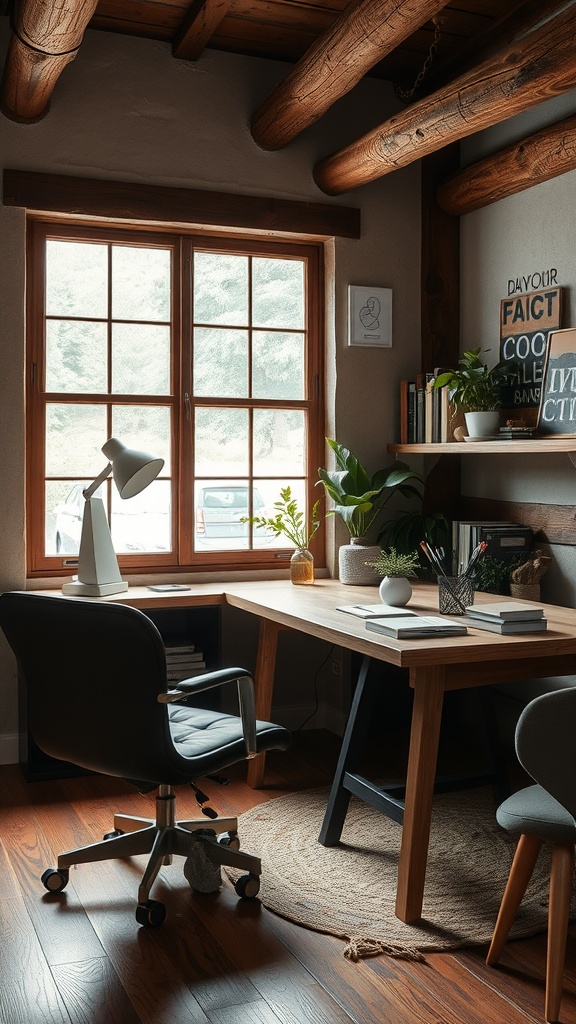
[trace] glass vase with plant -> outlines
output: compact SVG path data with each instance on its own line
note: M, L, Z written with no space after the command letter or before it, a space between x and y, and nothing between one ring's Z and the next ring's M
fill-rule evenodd
M278 537L284 536L295 546L295 551L291 558L290 569L292 583L309 584L314 582L314 558L308 547L321 524L322 519L318 514L320 499L313 505L309 525L304 514L298 507L297 499L293 498L290 486L280 489L280 498L274 503L275 515L263 516L242 517L241 522L249 522L260 529L264 529Z
M395 548L391 547L387 550L382 549L377 558L369 560L368 564L376 575L383 577L379 585L379 594L382 601L386 604L400 607L406 604L412 595L412 588L409 579L417 576L417 570L420 564L418 552L398 553Z

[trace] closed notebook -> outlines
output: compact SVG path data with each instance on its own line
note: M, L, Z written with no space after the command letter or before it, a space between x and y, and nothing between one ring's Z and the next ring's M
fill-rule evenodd
M473 628L495 632L503 635L522 634L541 632L547 630L547 620L543 618L538 618L530 620L519 620L491 619L468 616L466 620L467 624Z
M384 603L362 605L362 604L339 606L337 610L351 614L364 619L384 617L414 617L416 613L408 609L385 605Z
M466 612L470 617L498 620L514 621L519 620L531 620L542 618L544 614L544 609L530 605L524 605L513 601L508 602L498 602L482 604L475 606L470 606L466 608Z
M442 617L434 616L415 616L411 618L384 618L370 619L365 622L366 629L381 633L399 639L411 639L439 636L467 635L467 629L465 625Z

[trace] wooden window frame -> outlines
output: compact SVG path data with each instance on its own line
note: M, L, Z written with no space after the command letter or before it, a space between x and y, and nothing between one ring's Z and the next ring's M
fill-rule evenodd
M267 255L293 256L307 260L307 293L306 328L308 334L305 397L303 401L196 399L192 399L197 406L304 408L308 424L306 477L306 495L308 512L319 495L315 485L324 450L324 387L323 246L321 241L263 237L261 233L182 230L168 224L123 224L28 214L27 350L26 477L27 571L29 578L71 575L70 556L44 554L45 411L47 400L44 385L45 325L44 310L45 247L46 237L95 238L112 242L116 240L173 245L178 272L177 279L185 286L173 289L173 321L177 335L173 348L171 396L113 396L81 396L105 405L130 404L170 405L172 409L172 460L171 475L173 486L173 551L165 554L120 554L117 559L124 574L213 571L239 569L270 570L286 565L290 552L280 541L275 547L243 551L193 552L193 506L185 515L183 495L192 493L192 431L186 429L185 393L191 394L190 382L185 378L191 363L191 298L184 269L195 247ZM317 565L325 565L323 530L318 533L312 545ZM53 395L49 398L66 401L68 396Z

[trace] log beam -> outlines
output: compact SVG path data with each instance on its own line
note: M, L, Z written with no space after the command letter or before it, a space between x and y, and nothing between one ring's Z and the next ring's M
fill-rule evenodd
M576 169L576 115L549 126L453 175L440 185L437 194L439 205L445 213L458 216L471 212L571 170Z
M465 137L496 124L576 86L576 9L572 7L428 97L417 102L346 147L319 161L314 168L314 180L326 194L338 194L367 183Z
M52 93L63 70L76 56L86 28L96 8L97 0L60 0L56 4L45 0L23 0L18 5L0 89L0 107L5 115L13 120L27 123L39 120L47 113Z
M198 59L230 7L232 0L194 0L190 9L172 45L172 54L175 58L193 61Z
M267 151L280 149L317 120L341 97L350 91L371 68L446 5L449 0L355 0L342 13L325 33L317 39L304 56L252 117L251 130L255 142Z

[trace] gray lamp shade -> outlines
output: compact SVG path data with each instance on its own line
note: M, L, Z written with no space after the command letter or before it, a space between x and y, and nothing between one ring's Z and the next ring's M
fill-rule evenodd
M110 438L104 445L101 450L112 465L113 480L122 499L130 498L141 492L158 476L164 465L164 460L148 453L127 448L117 438Z

